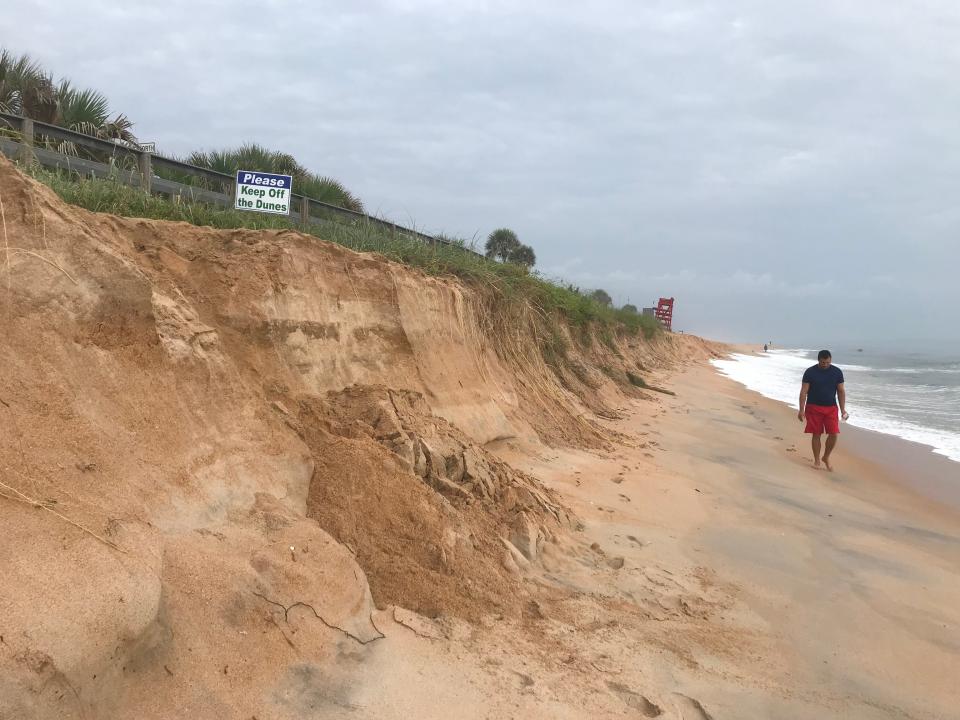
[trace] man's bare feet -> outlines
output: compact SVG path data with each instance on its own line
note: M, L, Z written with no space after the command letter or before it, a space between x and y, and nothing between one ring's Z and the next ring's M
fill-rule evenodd
M833 467L830 463L829 458L825 457L823 459L823 463L828 471L832 472L833 471Z
M821 462L819 458L814 458L814 469L819 470L821 469Z

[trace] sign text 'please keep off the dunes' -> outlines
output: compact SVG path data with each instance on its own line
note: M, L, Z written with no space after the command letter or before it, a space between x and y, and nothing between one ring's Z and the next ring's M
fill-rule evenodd
M236 179L235 209L289 215L292 189L292 176L266 173L252 171L238 170Z

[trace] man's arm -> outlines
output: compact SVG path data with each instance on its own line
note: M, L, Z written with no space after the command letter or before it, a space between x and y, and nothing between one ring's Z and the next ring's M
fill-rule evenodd
M846 420L849 416L845 409L846 398L845 391L844 383L839 383L837 386L837 393L839 406L843 419Z
M805 419L804 415L807 398L810 386L809 382L802 383L799 399L799 407L798 418L801 422Z

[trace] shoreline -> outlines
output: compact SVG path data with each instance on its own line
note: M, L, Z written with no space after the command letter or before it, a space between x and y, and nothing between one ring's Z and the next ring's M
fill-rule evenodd
M616 683L641 693L662 708L673 707L676 698L693 698L715 718L817 720L830 716L861 720L939 720L960 705L960 689L955 686L960 644L960 513L911 487L895 468L863 455L862 442L896 448L898 438L859 438L837 446L837 472L815 471L809 458L809 442L793 410L724 376L706 362L660 373L654 380L677 395L623 400L619 419L603 423L624 437L615 447L601 452L567 449L537 450L517 444L497 450L511 464L532 474L557 491L584 522L582 540L623 566L610 577L544 560L550 577L596 597L619 598L624 605L652 608L649 619L637 621L594 602L584 605L592 622L615 622L620 631L614 645L585 636L579 640L582 653L605 652L603 666L616 667ZM597 717L616 717L615 704L598 707ZM555 610L544 603L547 618Z
M956 507L931 496L921 479L956 464L918 444L858 428L846 429L836 451L836 472L813 470L809 442L793 408L744 387L708 365L678 373L667 385L676 391L684 414L663 425L665 437L678 432L677 444L664 442L661 467L697 482L695 493L708 494L712 507L680 539L688 558L704 562L740 587L750 609L765 620L779 647L775 658L783 663L786 676L777 679L798 693L826 688L845 699L835 715L852 718L941 717L960 702L960 692L950 680L960 669L960 611L954 601L960 591L960 515ZM806 717L812 706L784 712L779 716ZM748 676L765 670L736 667Z
M928 445L907 440L894 435L849 426L841 434L841 444L846 438L849 453L856 455L860 461L875 464L880 472L888 476L900 485L921 495L937 504L947 506L956 511L960 511L960 463L933 452Z
M946 506L955 511L960 511L960 463L934 451L933 446L901 437L897 435L855 426L847 422L841 422L841 431L837 452L854 457L856 461L873 465L872 471L883 475L887 482L893 482L912 492L920 495L937 505ZM717 368L710 364L710 369L721 378L730 382L745 392L777 407L788 409L795 415L797 409L789 403L768 397L721 373ZM752 346L731 345L731 352L758 354ZM811 457L808 435L806 448L800 448L801 454Z

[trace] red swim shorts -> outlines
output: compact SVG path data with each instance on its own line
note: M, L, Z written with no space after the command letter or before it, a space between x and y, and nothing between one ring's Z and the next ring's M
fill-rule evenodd
M804 432L811 434L821 434L825 432L828 434L839 434L840 430L839 425L839 409L836 405L830 406L823 406L807 404L805 408L806 427Z

